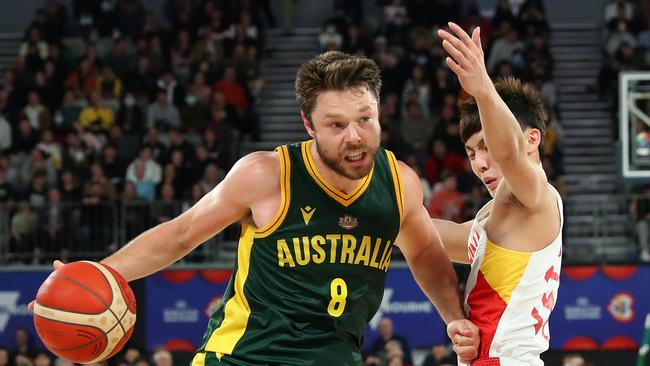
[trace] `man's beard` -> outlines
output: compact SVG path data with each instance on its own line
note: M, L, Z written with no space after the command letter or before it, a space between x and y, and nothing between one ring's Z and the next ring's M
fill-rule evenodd
M360 144L352 146L348 146L342 153L334 154L330 154L324 150L322 148L317 139L315 139L316 149L322 161L330 168L340 175L352 180L360 179L369 174L373 167L375 159L379 146L379 140L373 147L365 144ZM345 166L345 155L351 151L358 152L364 152L367 164L357 169Z

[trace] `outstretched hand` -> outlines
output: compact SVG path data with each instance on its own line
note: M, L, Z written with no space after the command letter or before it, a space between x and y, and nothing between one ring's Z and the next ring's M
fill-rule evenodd
M63 267L65 264L59 260L55 260L53 263L53 267L55 271ZM28 304L28 309L32 312L33 312L35 301L35 299Z
M473 323L466 319L458 319L460 320L451 321L447 326L447 333L453 344L453 348L461 362L468 364L478 356L480 341L480 331Z
M493 86L492 82L486 68L484 58L484 54L481 43L480 34L480 28L476 27L472 33L471 37L459 26L453 22L449 22L450 29L454 34L441 29L437 33L443 40L442 45L451 57L446 57L446 62L449 67L457 76L463 89L475 98L487 93Z

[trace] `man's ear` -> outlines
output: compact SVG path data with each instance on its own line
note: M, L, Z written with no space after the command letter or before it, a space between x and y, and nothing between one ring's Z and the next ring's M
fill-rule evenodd
M542 135L540 130L535 128L531 128L526 131L527 148L527 152L530 153L536 151L541 143L541 141Z
M304 112L302 110L301 113L301 117L305 128L310 137L315 138L315 131L313 127L313 125L306 116Z

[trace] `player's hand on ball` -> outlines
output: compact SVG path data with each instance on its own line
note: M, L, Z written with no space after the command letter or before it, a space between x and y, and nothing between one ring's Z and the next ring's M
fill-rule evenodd
M449 26L454 35L444 30L438 30L438 34L443 40L442 45L451 57L446 57L446 62L451 70L456 74L464 90L474 97L478 97L487 92L493 87L493 85L485 66L484 55L480 38L480 28L475 28L470 37L461 27L450 21Z
M65 265L62 261L58 260L55 260L53 263L53 267L55 271L61 268ZM36 300L32 300L28 305L28 308L32 313L34 309L34 305Z
M450 322L447 326L447 334L454 344L453 348L461 362L468 364L478 356L480 341L480 331L473 323L466 319L461 319Z

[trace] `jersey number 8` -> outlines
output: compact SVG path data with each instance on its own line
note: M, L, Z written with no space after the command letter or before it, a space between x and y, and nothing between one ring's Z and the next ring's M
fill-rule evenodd
M328 306L328 312L331 316L336 317L341 316L344 310L346 303L347 291L347 287L346 283L343 279L339 278L335 278L331 283L330 287L331 293L331 300Z

